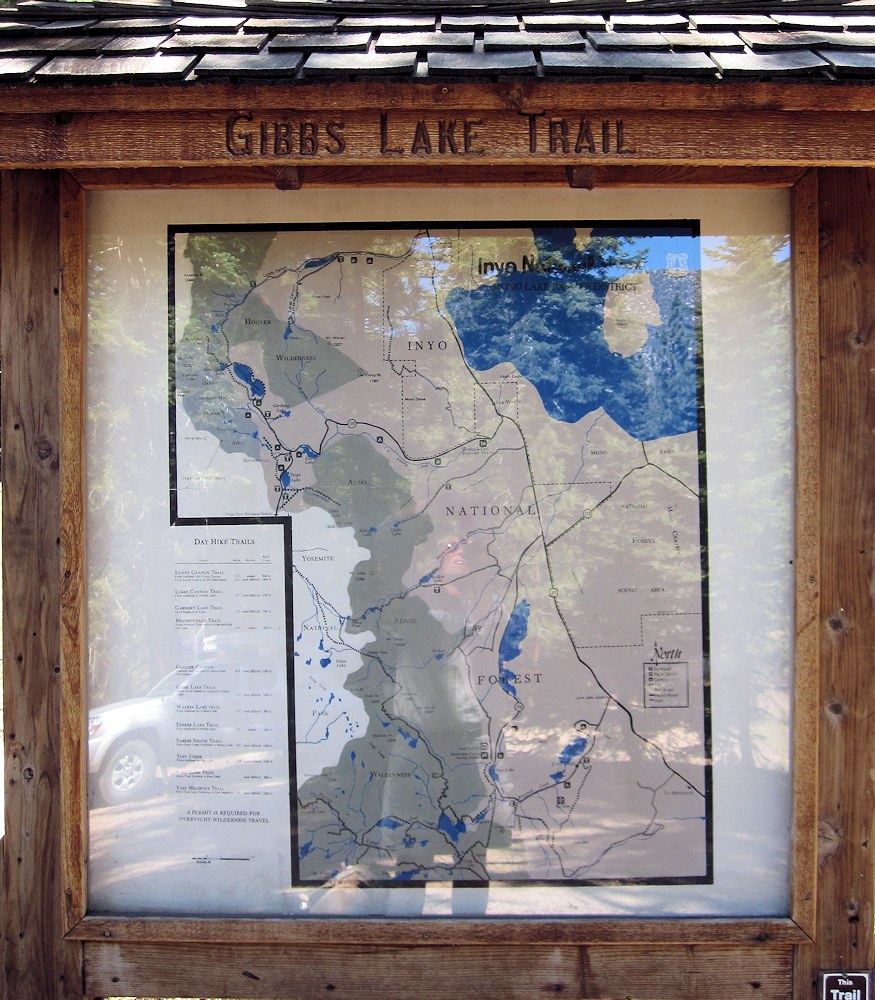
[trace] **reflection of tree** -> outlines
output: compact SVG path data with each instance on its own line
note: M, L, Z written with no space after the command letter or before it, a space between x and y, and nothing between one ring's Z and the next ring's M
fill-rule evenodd
M89 559L88 626L88 671L90 704L94 705L144 692L166 669L166 663L149 653L154 638L165 627L159 603L165 580L156 578L150 543L144 526L153 514L147 507L151 490L143 488L144 456L153 451L148 431L155 396L165 391L160 378L166 362L164 334L147 341L136 333L136 319L144 313L164 276L150 274L143 266L140 247L119 241L118 245L94 253L90 261L88 331L89 354L87 412L88 551ZM138 650L136 658L120 659L118 649ZM157 373L157 384L143 377L143 372ZM166 496L160 495L159 505L166 509ZM163 315L154 318L163 327Z
M168 524L167 493L155 487L153 469L167 477L167 459L164 427L155 429L161 442L157 447L150 431L155 399L167 398L166 316L154 312L153 304L166 275L149 273L143 260L166 260L166 246L144 248L133 240L95 251L89 261L88 370L88 535L89 559L88 635L89 700L93 706L143 693L172 668L162 641L167 633L168 589L174 587L154 558L155 526ZM227 358L227 346L219 343L208 319L216 308L216 293L230 305L247 293L272 234L252 233L192 235L187 252L192 271L190 320L183 334L180 354L171 360L199 374L201 391L191 396L193 409L229 407L230 389L212 375ZM135 651L122 659L118 650ZM141 336L144 324L152 336Z
M460 289L449 296L446 303L465 344L467 356L476 369L486 370L508 360L537 387L550 416L570 422L602 407L631 434L639 439L660 437L696 428L696 331L698 319L696 275L653 272L654 295L664 322L650 329L646 345L629 359L611 351L604 334L605 300L611 281L643 269L647 245L629 237L593 236L581 249L575 244L573 230L536 230L537 257L536 270L503 272L497 280L469 291Z
M725 568L720 577L756 594L758 618L744 634L741 648L733 648L733 686L746 694L748 714L731 737L733 757L750 765L786 768L789 701L786 679L774 666L788 663L791 637L788 625L789 607L784 606L787 582L774 577L775 568L789 549L790 448L780 465L763 460L762 448L774 442L790 442L792 435L789 388L792 376L789 366L789 352L773 346L788 343L790 319L788 237L780 235L725 238L720 247L707 253L720 267L709 272L709 293L704 304L711 321L711 344L719 345L720 367L705 359L709 381L715 392L739 395L748 382L751 365L763 368L763 358L776 358L759 377L760 384L774 386L776 391L739 404L739 410L755 406L755 416L733 429L733 477L713 486L720 494L721 509L733 511L733 544L717 551L712 542L712 562ZM756 526L757 546L748 545L747 525ZM712 602L723 600L720 589L712 588Z
M248 434L242 433L241 404L244 398L233 380L222 375L230 363L230 350L234 345L228 338L234 331L234 325L224 323L228 313L245 301L260 273L260 267L275 235L263 232L245 233L232 232L219 234L191 234L186 242L185 255L192 267L191 312L184 330L177 330L175 365L177 400L196 428L209 431L227 443L233 439L235 448L254 456L258 456L259 446Z

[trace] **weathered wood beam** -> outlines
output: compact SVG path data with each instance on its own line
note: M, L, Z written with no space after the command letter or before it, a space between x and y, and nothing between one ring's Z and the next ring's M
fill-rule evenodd
M875 114L849 111L727 110L628 110L607 104L589 112L545 104L534 110L493 110L474 105L466 109L381 111L352 108L280 110L259 105L241 109L176 111L80 111L58 114L0 113L0 168L158 167L341 167L389 165L399 167L480 165L483 169L505 165L577 167L634 166L759 166L862 165L870 163L875 142Z
M526 166L503 164L484 169L481 165L437 165L417 163L407 166L384 164L366 167L312 166L306 167L306 187L402 187L406 188L467 186L498 187L531 185L564 187L569 185L569 171L579 170L557 164ZM792 187L805 172L806 167L698 167L621 165L581 169L590 171L595 188L616 187L660 188L681 186L723 188L761 187L778 188ZM213 188L276 188L277 168L232 165L224 167L83 168L75 171L76 180L87 190Z
M739 111L776 110L830 112L836 111L875 112L875 90L869 86L788 82L709 82L528 80L520 79L481 84L457 81L407 83L399 80L356 82L330 81L321 78L288 87L273 84L212 81L207 86L182 84L138 86L128 83L58 87L25 85L8 91L10 99L4 103L3 114L20 115L43 113L50 116L99 108L105 112L218 110L258 107L289 114L301 111L332 114L336 109L433 111L442 116L473 107L482 110L536 112L552 109L598 116L605 107L626 111ZM125 137L119 131L115 144L122 145Z
M821 543L819 636L821 659L819 710L819 852L816 943L797 948L795 1000L814 1000L819 970L868 970L875 964L875 935L873 931L873 839L875 820L875 673L872 662L875 634L872 581L875 576L875 331L875 170L820 170L819 203L821 246L819 283L821 455L819 472Z
M59 177L53 173L7 172L0 175L0 339L3 368L2 417L3 443L3 567L5 763L4 908L6 1000L72 1000L83 996L79 945L62 939L60 746L59 581L59 418L58 385L60 263L59 259Z
M395 948L376 950L351 945L278 950L258 945L227 945L221 955L187 944L141 946L97 943L86 946L89 991L95 995L111 995L150 988L154 995L233 996L269 1000L321 1000L332 995L365 998L391 997L396 1000L529 1000L534 996L560 995L578 1000L615 1000L620 997L661 998L676 1000L738 1000L744 996L761 1000L786 1000L791 990L791 951L774 947L753 953L716 946L648 948L634 945L585 947Z

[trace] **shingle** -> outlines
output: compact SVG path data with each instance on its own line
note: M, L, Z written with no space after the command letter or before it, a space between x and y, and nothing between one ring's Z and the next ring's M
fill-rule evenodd
M62 18L69 17L71 8L60 0L53 2L43 2L43 0L25 0L14 5L17 12L28 15L34 14L40 17L47 17L51 15ZM94 14L95 5L91 2L83 2L79 1L75 7L77 17L83 17L87 14Z
M416 65L416 53L379 53L369 52L365 53L332 51L312 53L307 59L304 65L304 75L353 75L373 73L383 75L412 75Z
M242 54L224 55L212 54L204 56L196 65L194 71L197 77L290 77L295 75L304 58L303 54L295 52L279 52L275 53L264 51L256 54Z
M72 32L87 30L94 26L97 22L93 19L87 20L63 20L45 23L36 23L31 26L31 30L39 34L59 34L63 35Z
M39 56L23 57L0 57L0 81L8 82L28 79L36 70L46 62L47 57Z
M842 14L840 19L847 29L853 31L870 31L875 30L875 16L868 15L848 15Z
M600 50L619 50L626 49L640 51L669 51L670 45L660 32L650 32L598 33L587 33L587 38L591 45Z
M680 50L700 51L721 50L743 50L744 44L739 36L731 32L705 32L692 31L688 32L664 32L663 36L673 49Z
M381 51L406 51L452 49L469 49L473 47L475 37L473 32L382 32L376 42L376 50Z
M330 16L298 16L296 17L283 17L271 18L267 17L251 18L246 21L243 27L244 32L258 32L263 31L288 33L293 32L306 32L329 31L337 24L338 18Z
M201 33L208 32L212 34L224 32L234 33L245 23L245 17L228 17L196 16L192 15L181 19L178 23L179 30L186 32L194 32Z
M0 21L0 36L6 35L33 34L33 26L27 22L17 21Z
M155 53L170 36L166 34L158 35L136 35L114 38L108 41L101 51L105 53L131 53L135 52L146 53Z
M837 51L824 51L823 56L837 76L860 75L866 76L875 75L875 51L857 51L853 52Z
M344 17L337 26L338 31L359 31L363 29L368 29L376 31L431 31L436 29L436 18L432 16L394 16L390 14L384 15L368 15Z
M484 34L484 50L567 48L584 46L586 42L580 32L564 30L550 31L546 30L536 31L529 31L523 32L503 32L491 31Z
M690 22L693 27L710 31L729 30L778 30L778 25L768 15L727 13L723 14L704 14L690 13Z
M573 29L594 31L607 30L607 23L603 15L551 14L524 14L522 19L527 28L543 29L547 28L558 29Z
M196 11L196 16L204 16L205 12L211 9L226 16L233 10L239 9L245 11L247 4L246 0L171 0L170 6L175 9L179 8L180 10L189 9ZM155 6L165 6L164 2L158 2Z
M162 46L162 50L166 52L214 51L227 52L247 52L256 51L262 47L268 38L266 34L257 35L241 33L232 35L218 34L178 34L172 37Z
M546 73L584 73L595 76L614 76L618 75L635 76L646 74L657 76L688 76L701 77L716 76L717 66L706 54L693 52L676 53L620 50L616 51L597 51L593 49L586 50L546 51L542 54L542 60Z
M714 52L711 56L719 66L724 75L751 75L762 76L805 75L815 74L827 68L827 63L816 54L806 51L781 51L766 53L754 53Z
M780 8L770 14L772 18L780 27L796 30L841 31L844 26L842 21L831 15L801 14L801 15L785 13Z
M245 10L247 6L247 0L170 0L170 4L173 8L190 9L196 11L196 16L202 16L211 11L215 14L222 14L227 16L234 10ZM157 1L155 6L165 6L165 2Z
M268 46L271 51L296 50L319 50L326 49L334 51L365 52L368 48L371 38L371 32L342 34L324 33L302 34L282 34L278 35L270 41Z
M429 72L434 74L487 75L522 72L534 72L538 64L532 51L486 52L476 50L469 53L439 53L429 54L428 61Z
M483 13L475 15L442 15L441 20L441 29L447 31L464 30L510 30L519 28L520 20L516 15L507 15Z
M822 36L822 40L814 46L819 52L825 49L867 49L875 47L875 33L869 32L844 32L842 33L826 33Z
M679 14L653 14L619 15L612 15L609 20L614 31L646 31L651 30L658 31L668 28L678 29L686 27L689 19Z
M197 59L194 55L165 56L160 54L153 56L86 57L63 56L53 59L36 73L36 78L49 80L64 79L72 80L98 77L108 78L153 79L182 79Z
M830 34L810 31L782 31L780 32L740 32L740 36L745 43L756 52L788 49L809 49L817 45L829 41Z
M101 51L107 41L107 37L82 36L50 37L43 36L39 37L17 38L0 41L0 53L33 54L41 54L52 55L63 53L95 54Z
M165 29L172 29L179 21L179 17L169 16L167 17L114 18L98 21L93 30L100 33L111 34L122 33L126 35L132 35L139 34L150 35Z

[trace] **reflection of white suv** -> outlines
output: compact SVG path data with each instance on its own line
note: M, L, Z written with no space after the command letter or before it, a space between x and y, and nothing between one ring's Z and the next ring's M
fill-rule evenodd
M184 674L174 671L156 684L147 695L94 708L89 712L88 741L89 773L92 789L103 803L113 805L141 798L149 792L154 783L158 766L165 767L174 744L176 701L199 671Z

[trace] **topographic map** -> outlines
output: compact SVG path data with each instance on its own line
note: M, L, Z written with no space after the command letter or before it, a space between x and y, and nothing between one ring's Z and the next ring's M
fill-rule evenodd
M698 238L695 223L644 223L508 226L171 228L171 508L173 524L284 524L292 614L288 623L292 883L306 887L346 879L357 885L532 883L709 882L712 878L710 741L707 672L707 559Z

